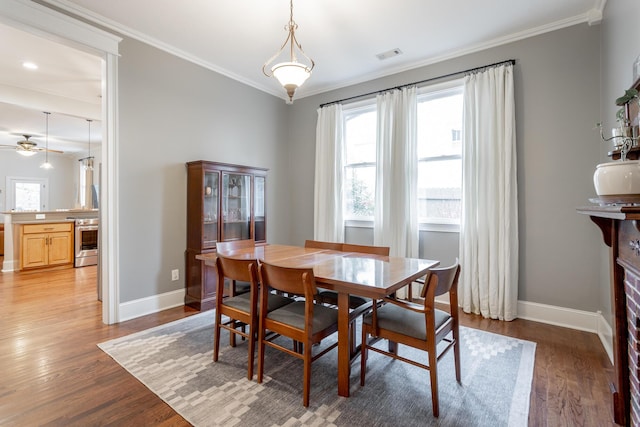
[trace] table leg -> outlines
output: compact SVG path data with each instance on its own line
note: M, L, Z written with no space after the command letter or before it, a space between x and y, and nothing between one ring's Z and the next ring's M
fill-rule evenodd
M338 396L349 397L350 357L349 330L349 294L345 293L339 292L338 297Z

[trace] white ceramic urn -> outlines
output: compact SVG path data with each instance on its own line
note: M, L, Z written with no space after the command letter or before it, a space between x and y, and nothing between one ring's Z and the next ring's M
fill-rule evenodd
M618 161L598 164L593 178L595 189L598 196L619 196L640 195L640 162L636 160L632 161Z

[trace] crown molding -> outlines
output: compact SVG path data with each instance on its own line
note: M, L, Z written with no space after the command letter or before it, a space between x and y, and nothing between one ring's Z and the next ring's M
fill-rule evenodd
M492 48L511 43L532 37L572 26L589 22L589 12L578 16L562 20L509 35L497 38L442 55L429 58L425 60L402 66L389 69L379 72L371 73L334 85L306 92L297 98L300 99L362 83L412 70L483 51Z
M595 0L594 8L584 14L547 24L473 45L473 46L405 65L367 74L332 85L328 85L309 90L299 90L295 99L301 99L404 72L453 59L528 38L579 24L586 23L593 25L600 23L605 5L607 0ZM180 49L116 22L94 12L65 0L41 0L46 3L99 25L152 46L168 53L249 86L287 101L286 95L281 91L246 78Z
M259 90L281 98L282 94L272 88L258 84L254 81L250 80L219 66L162 41L128 27L73 3L67 0L43 0L44 2L76 16L116 32L144 43L192 63Z

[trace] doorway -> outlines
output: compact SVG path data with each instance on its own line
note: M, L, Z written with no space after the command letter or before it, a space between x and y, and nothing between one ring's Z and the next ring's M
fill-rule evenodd
M117 116L116 112L117 98L117 65L118 45L120 38L41 5L20 0L4 0L0 4L0 23L4 23L13 28L41 37L49 42L56 43L96 56L101 60L100 80L101 86L101 116L103 127L104 142L101 149L102 161L102 176L98 179L101 183L100 224L102 238L100 244L100 261L102 265L99 276L103 286L103 322L107 324L116 323L118 319L118 287L116 263L118 248L113 230L117 230L117 211L114 207L117 199L115 181L117 137ZM10 94L16 102L18 92Z

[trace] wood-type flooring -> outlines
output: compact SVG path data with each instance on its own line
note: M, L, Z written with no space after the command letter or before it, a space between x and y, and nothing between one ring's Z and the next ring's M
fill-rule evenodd
M166 404L98 348L98 343L198 313L193 309L180 307L110 326L102 324L101 303L97 300L96 281L96 266L41 272L0 273L0 426L183 426L189 424ZM523 320L500 322L462 313L462 325L537 342L536 357L529 420L529 426L614 426L609 382L614 372L603 347L595 334Z

